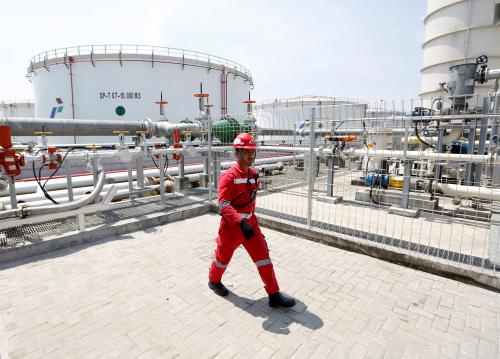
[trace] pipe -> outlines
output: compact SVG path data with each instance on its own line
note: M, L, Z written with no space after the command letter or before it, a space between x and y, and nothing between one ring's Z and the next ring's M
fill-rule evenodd
M195 123L183 123L173 124L166 122L155 122L148 119L142 120L108 120L86 119L56 119L58 120L43 118L19 118L13 117L0 119L0 124L11 126L11 136L32 136L34 132L50 132L52 136L109 136L117 133L115 131L127 131L131 135L135 135L137 131L149 131L152 135L157 137L171 135L175 129L197 132L201 131L201 124Z
M113 131L127 131L134 136L137 130L146 130L150 131L150 120L108 120L86 119L63 119L33 118L17 118L13 117L0 120L0 122L10 126L11 130L12 136L32 136L34 132L51 132L53 136L71 136L75 135L84 136L92 136L113 135Z
M342 129L336 129L334 132L339 135L356 135L360 136L368 132L368 134L392 135L399 134L404 134L404 129L402 128L369 129L365 130L362 128L352 128L350 129L346 128ZM332 134L333 129L315 129L314 132L316 136L324 136ZM294 131L298 135L304 136L309 135L309 129L302 128L304 129L299 129ZM278 134L279 132L277 129L276 131Z
M29 193L18 195L16 198L19 204L28 203L31 205L39 205L52 202L46 201L45 195L37 189L36 193ZM62 202L68 201L68 192L65 188L61 189L58 189L47 191L51 197L59 202L64 201ZM105 184L102 191L103 196L111 186L115 186L119 190L128 189L128 184L124 178L118 179L115 178L111 184ZM283 162L274 163L255 166L255 169L260 172L276 170L281 171L285 168ZM73 194L75 197L79 197L92 190L93 186L84 186L73 189ZM201 167L201 171L186 175L188 179L189 183L195 183L200 181L203 171ZM7 197L0 197L0 208L3 204L3 208L12 208L10 204L10 199ZM147 178L157 178L155 174L150 174ZM108 181L114 173L112 173L107 175ZM138 182L132 182L136 188L138 186ZM167 189L169 184L165 185ZM167 179L165 182L170 183ZM71 201L72 197L69 200Z
M174 130L192 131L195 134L201 132L202 128L201 123L181 123L173 124L165 122L151 122L151 127L152 127L151 131L152 135L157 137L173 135Z
M259 151L283 152L294 153L302 153L310 151L305 147L296 147L278 146L274 146L266 145L264 146L258 146L257 149ZM233 151L233 147L229 146L219 146L215 147L212 147L211 152L224 152ZM208 148L200 147L196 150L201 153L208 152Z
M75 111L74 94L73 75L72 67L73 59L72 57L69 57L69 70L70 80L71 98L72 118L73 119L75 119ZM76 135L74 135L74 142L76 145Z
M288 162L303 158L303 155L292 155L288 156L279 156L275 157L259 158L255 160L254 164L255 168L261 165L279 162ZM39 187L35 181L26 182L20 181L16 183L16 195L35 193ZM66 178L56 178L51 180L44 186L47 191L64 189L67 188L67 183ZM72 182L73 188L76 188L86 186L91 186L93 183L92 175L82 176L72 177ZM106 180L110 183L125 182L128 180L128 175L126 171L122 172L109 173ZM185 167L185 174L199 173L204 172L203 164L191 165ZM155 168L144 170L144 177L159 177L159 170ZM178 175L178 166L168 168L167 174L173 176ZM222 163L222 168L226 169L232 166L237 162L234 161L226 161ZM9 195L9 191L0 191L0 198ZM136 179L136 172L133 170L132 178Z
M442 145L446 145L450 143L459 140L462 135L462 129L457 127L452 127L450 133L442 138ZM419 134L420 139L421 139L430 145L437 145L439 136L426 137ZM421 142L417 136L409 136L408 139L409 143L419 143ZM405 137L401 138L401 143L405 143Z
M468 4L468 8L467 15L468 15L466 33L465 32L464 49L464 64L466 64L467 63L469 46L469 41L470 43L469 37L471 25L472 9L472 0L469 0Z
M486 77L486 80L496 79L500 79L500 69L489 69L486 74L485 79Z
M58 213L73 210L84 206L95 201L102 190L105 182L106 174L105 170L101 167L98 171L98 180L94 189L90 195L75 201L57 205L52 205L37 207L23 207L19 209L13 209L6 211L0 213L0 220L2 219L18 217L25 217L31 215L36 215Z
M437 183L436 187L446 195L457 197L474 198L478 198L491 201L495 200L496 201L500 201L500 189L487 188L483 187L472 186L458 185L453 184Z
M475 163L486 163L491 162L496 158L492 155L481 155L463 154L441 153L426 151L407 151L405 156L409 159L427 159L437 161L441 160L444 161L465 161ZM376 150L356 149L352 149L346 153L354 155L383 158L403 158L404 154L404 151L390 150Z

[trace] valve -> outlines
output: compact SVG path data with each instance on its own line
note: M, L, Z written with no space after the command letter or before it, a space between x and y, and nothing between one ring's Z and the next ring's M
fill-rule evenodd
M172 146L173 146L174 149L178 149L183 147L181 143L180 142L180 131L181 130L177 129L173 131L174 142ZM181 154L177 153L174 153L173 155L173 159L177 161L179 161L181 158Z
M160 120L163 121L168 121L165 116L164 107L167 103L169 102L163 99L163 94L164 93L160 92L160 100L155 101L155 103L159 105L160 111Z
M480 84L483 84L486 80L486 75L488 68L487 63L488 65L488 57L485 55L480 55L480 56L476 58L476 63L477 65L481 65L480 68L479 72L476 74L477 80Z
M3 168L3 172L7 175L12 176L17 176L21 174L21 169L20 167L25 165L24 156L16 154L15 150L11 149L4 149L0 151L0 164Z
M20 167L25 165L24 156L16 153L15 149L11 149L12 145L11 138L10 126L2 125L0 128L0 165L3 169L4 174L10 176L17 176L21 174L21 169Z
M41 157L41 163L47 165L49 169L53 170L57 168L58 166L62 161L62 154L53 146L49 146L47 152L47 154L42 154Z
M357 137L358 136L352 135L336 136L328 135L324 137L325 142L326 141L334 141L347 142L351 142L356 141Z

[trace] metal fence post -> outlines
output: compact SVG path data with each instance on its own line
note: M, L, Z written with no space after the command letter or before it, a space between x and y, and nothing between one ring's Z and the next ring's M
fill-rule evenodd
M212 126L210 113L210 109L208 107L207 110L206 116L207 120L207 134L208 148L207 173L208 177L209 197L209 204L213 203L212 202L213 191L212 184Z
M137 184L138 188L143 189L145 188L144 175L144 159L143 157L145 152L143 148L143 146L141 146L141 151L138 155L136 159L136 176Z
M91 164L93 179L93 186L95 187L97 183L98 177L98 164L97 162L98 160L96 156L93 156L91 160ZM99 199L97 197L95 201L96 204L99 203Z
M161 203L164 204L165 202L165 187L164 168L164 164L163 153L160 153L159 156L159 167L160 187L160 193Z
M412 115L409 119L405 119L404 122L405 129L404 136L405 140L403 146L403 161L404 165L403 182L403 191L402 198L401 207L405 209L409 207L410 178L411 171L410 170L410 162L407 158L408 145L409 139L409 132L410 122L412 122Z
M15 186L15 180L14 176L10 176L8 177L9 187L9 191L11 207L12 209L16 209L17 207L16 191Z
M477 154L484 154L486 147L486 141L489 123L489 117L482 117L480 124L480 129L478 150ZM483 164L479 163L476 166L476 170L474 178L474 186L481 186L481 181L483 166ZM489 113L489 98L485 97L483 100L482 114L485 115Z
M133 204L134 200L134 196L133 193L132 193L134 189L133 186L133 182L132 165L130 161L128 162L127 163L128 181L129 199Z
M308 192L307 215L307 226L309 230L311 228L312 216L313 195L315 178L315 155L314 151L315 139L315 135L316 109L311 107L311 116L310 135L309 140L310 142L309 147L309 151L308 155L310 156L309 161L309 181Z
M70 169L70 164L69 160L66 160L66 166L65 164L66 170L67 187L68 191L68 198L70 202L73 201L73 192L72 179Z

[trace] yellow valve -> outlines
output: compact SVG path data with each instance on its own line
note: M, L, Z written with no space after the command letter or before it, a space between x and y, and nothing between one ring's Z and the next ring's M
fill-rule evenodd
M52 132L35 132L32 134L37 135L51 135L54 133Z

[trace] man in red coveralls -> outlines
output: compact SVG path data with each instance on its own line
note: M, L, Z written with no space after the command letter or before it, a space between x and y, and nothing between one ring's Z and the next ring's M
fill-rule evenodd
M245 248L256 265L269 297L269 306L274 307L281 307L288 308L295 305L295 300L282 294L279 290L266 242L254 213L256 195L258 188L258 172L251 165L255 159L256 153L256 143L251 134L241 132L234 141L233 146L238 163L225 172L219 179L218 204L222 217L216 241L217 246L209 273L209 286L217 295L224 296L229 294L228 290L221 282L222 276L230 261L235 250L242 244Z

